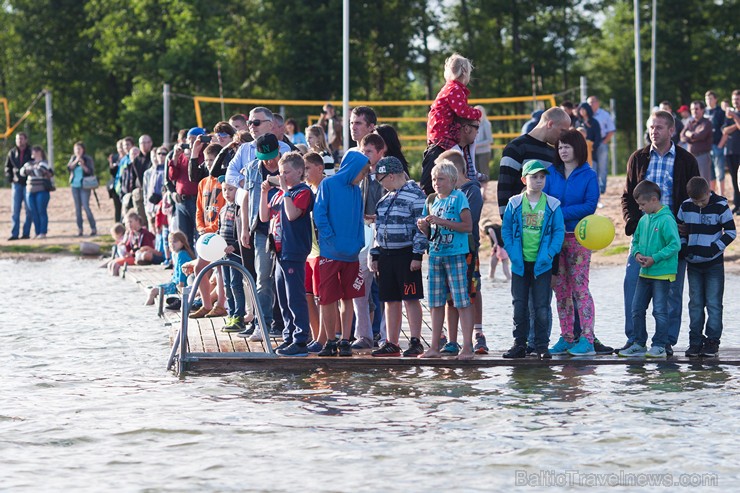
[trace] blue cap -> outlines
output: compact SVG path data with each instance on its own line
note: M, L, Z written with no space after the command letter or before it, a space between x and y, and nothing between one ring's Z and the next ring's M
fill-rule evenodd
M192 136L196 136L203 135L206 133L204 129L199 127L193 127L188 131L187 135L188 137Z

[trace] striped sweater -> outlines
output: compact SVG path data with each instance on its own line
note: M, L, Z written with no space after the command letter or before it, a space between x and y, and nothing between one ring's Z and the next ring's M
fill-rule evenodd
M555 160L556 154L555 149L546 143L535 138L528 134L516 138L507 144L503 152L500 165L497 194L500 215L503 219L504 212L510 199L522 192L524 186L521 180L521 170L524 163L533 160L539 160L546 168Z
M711 193L708 204L701 209L688 199L681 204L677 217L677 224L688 224L688 236L681 236L682 249L685 249L687 262L696 264L700 263L719 262L723 261L723 253L725 249L736 237L736 229L732 213L728 205L727 198Z
M428 239L417 227L416 222L422 215L425 203L425 197L423 192L413 180L409 180L400 189L386 193L380 200L377 205L375 240L370 253L375 259L383 251L413 247L414 258L420 261L428 246Z

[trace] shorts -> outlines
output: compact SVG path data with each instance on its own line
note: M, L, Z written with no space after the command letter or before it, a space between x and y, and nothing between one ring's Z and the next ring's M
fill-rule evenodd
M467 291L467 269L466 258L467 254L460 254L451 256L430 256L429 261L429 287L428 292L429 306L433 308L444 306L448 295L451 294L454 306L457 308L464 308L471 305L471 301Z
M177 285L173 282L169 282L167 283L159 284L158 287L162 289L164 295L171 295L178 294Z
M467 253L465 257L466 265L466 280L467 292L471 300L475 298L480 289L480 281L481 279L478 253ZM449 306L453 306L453 301L451 296L448 292L447 299L447 303Z
M306 262L305 279L305 288L306 294L310 294L316 296L318 296L320 286L319 265L319 257L309 257Z
M424 298L422 275L421 270L411 271L410 266L414 254L410 248L396 251L391 250L392 254L382 253L378 259L378 274L377 279L378 283L380 300L386 302L396 302L406 300L418 300Z
M121 257L114 259L114 263L115 263L121 266L126 265L135 265L135 257L131 256L127 257Z
M321 281L319 285L319 305L328 305L336 302L341 299L346 300L363 297L365 293L363 277L360 272L359 261L347 262L329 259L323 257L319 257L319 274Z
M508 253L507 253L505 249L499 246L497 246L496 245L494 254L499 261L504 261L509 259Z

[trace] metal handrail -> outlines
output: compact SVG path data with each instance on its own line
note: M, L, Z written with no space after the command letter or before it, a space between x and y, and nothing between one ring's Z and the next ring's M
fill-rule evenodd
M187 346L187 335L190 307L194 301L197 290L192 288L199 286L202 279L209 271L217 267L226 266L239 270L243 276L243 282L248 284L248 291L261 332L267 357L278 358L270 342L269 332L265 325L263 314L256 296L256 285L254 279L242 264L227 259L223 259L211 263L198 273L193 284L184 288L182 297L181 316L181 326L173 343L167 366L167 370L171 369L179 349L179 369L178 374L183 372L183 364L188 362L189 352Z

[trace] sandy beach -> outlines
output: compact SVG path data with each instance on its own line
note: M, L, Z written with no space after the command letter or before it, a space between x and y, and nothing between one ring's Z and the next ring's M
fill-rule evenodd
M73 198L69 188L59 188L52 193L48 209L49 217L49 230L46 240L34 239L35 231L31 230L31 239L26 240L6 241L10 235L11 223L10 219L11 191L8 187L0 189L0 257L35 256L46 256L56 254L79 254L79 244L84 241L100 244L104 249L112 243L108 233L113 223L113 204L103 186L97 190L100 206L91 196L91 207L97 222L98 236L91 238L87 236L80 238L77 234ZM620 200L625 180L624 176L609 177L607 191L601 198L602 207L596 213L609 217L615 225L616 235L612 244L603 250L593 254L592 261L593 266L610 265L624 265L630 238L624 235L624 223L621 212ZM497 208L496 193L497 182L491 181L484 185L485 200L481 223L488 221L500 222ZM725 256L727 270L740 273L740 242L734 242L728 249ZM484 238L481 248L481 264L489 258L490 244ZM90 231L83 211L83 226L86 236ZM736 216L736 225L740 222Z

